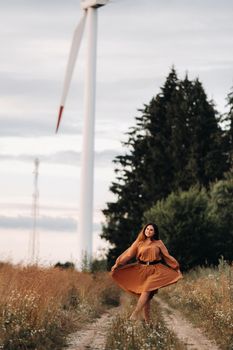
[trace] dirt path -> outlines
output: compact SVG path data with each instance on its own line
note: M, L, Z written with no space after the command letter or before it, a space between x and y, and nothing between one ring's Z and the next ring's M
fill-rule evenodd
M108 328L114 315L119 311L119 307L115 307L106 312L98 319L94 322L86 325L85 329L75 332L68 338L68 342L69 346L65 350L103 350L105 346L105 336Z
M161 308L163 317L167 327L175 333L180 341L184 343L187 347L187 350L220 350L217 346L209 340L206 337L200 330L192 325L181 313L170 306L159 298L155 298ZM71 334L67 341L69 345L65 350L103 350L105 347L105 339L106 333L113 317L120 311L120 307L115 307L106 312L98 319L94 322L86 325L85 329L80 330L75 333Z
M220 350L216 345L206 338L206 337L199 329L195 327L178 311L169 306L168 304L161 300L162 299L157 298L157 302L158 302L162 310L162 315L166 324L168 328L172 330L182 342L186 345L188 350Z

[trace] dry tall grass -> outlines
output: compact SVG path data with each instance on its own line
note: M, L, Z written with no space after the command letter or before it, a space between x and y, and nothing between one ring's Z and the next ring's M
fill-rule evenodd
M230 266L223 261L220 261L218 268L199 268L184 275L184 278L181 282L174 286L161 290L160 295L166 298L173 306L182 310L195 324L204 328L210 337L216 340L217 342L223 350L233 350L233 266Z
M65 338L68 333L81 326L86 322L99 315L105 309L107 304L117 303L118 295L118 290L112 283L107 273L102 273L94 274L78 272L74 270L63 270L56 268L39 268L35 266L28 267L18 266L13 266L10 264L0 264L0 348L7 350L35 349L39 350L60 349L65 345Z

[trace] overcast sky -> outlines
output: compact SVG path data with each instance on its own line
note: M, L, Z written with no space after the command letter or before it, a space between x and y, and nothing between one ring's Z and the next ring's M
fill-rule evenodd
M39 176L39 202L40 206L38 228L40 234L39 257L41 262L50 263L77 259L77 230L79 207L80 156L82 141L83 109L83 93L86 41L84 36L59 134L54 133L66 65L73 32L81 16L80 4L79 0L0 0L1 7L0 20L0 36L1 40L0 61L0 199L0 260L25 261L28 257L29 236L32 229L33 162L36 156L40 159ZM124 151L121 144L129 127L135 124L134 119L139 113L137 109L150 101L153 95L158 93L173 64L177 70L178 76L182 79L187 71L190 78L199 77L210 99L215 101L217 110L222 113L226 110L226 96L233 85L233 47L232 43L233 31L233 2L229 0L197 0L193 1L181 0L113 0L106 6L98 10L98 39L95 162L94 223L94 252L107 245L98 238L100 231L100 223L105 220L100 211L105 207L105 203L114 199L108 189L114 179L113 162L114 156Z

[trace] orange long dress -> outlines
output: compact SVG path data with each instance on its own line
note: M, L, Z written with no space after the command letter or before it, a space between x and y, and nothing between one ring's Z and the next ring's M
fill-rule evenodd
M130 293L136 294L140 294L145 291L152 291L156 292L158 289L177 282L177 281L183 277L179 270L179 264L175 258L170 255L162 240L154 240L149 242L149 245L147 240L138 242L136 240L132 245L117 258L116 263L118 265L122 265L132 258L136 256L136 258L146 262L149 261L159 260L163 259L167 266L162 263L160 263L153 265L145 265L138 262L117 267L111 274L111 275L114 280L121 288Z

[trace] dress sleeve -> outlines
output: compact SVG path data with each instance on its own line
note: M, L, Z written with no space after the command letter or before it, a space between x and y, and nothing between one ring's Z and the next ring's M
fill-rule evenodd
M116 264L119 265L125 264L126 262L135 256L136 256L137 253L138 243L136 240L132 245L119 256L116 260Z
M162 256L167 265L168 265L172 268L176 270L180 267L178 262L175 258L170 255L166 247L162 241L160 241L160 248Z

